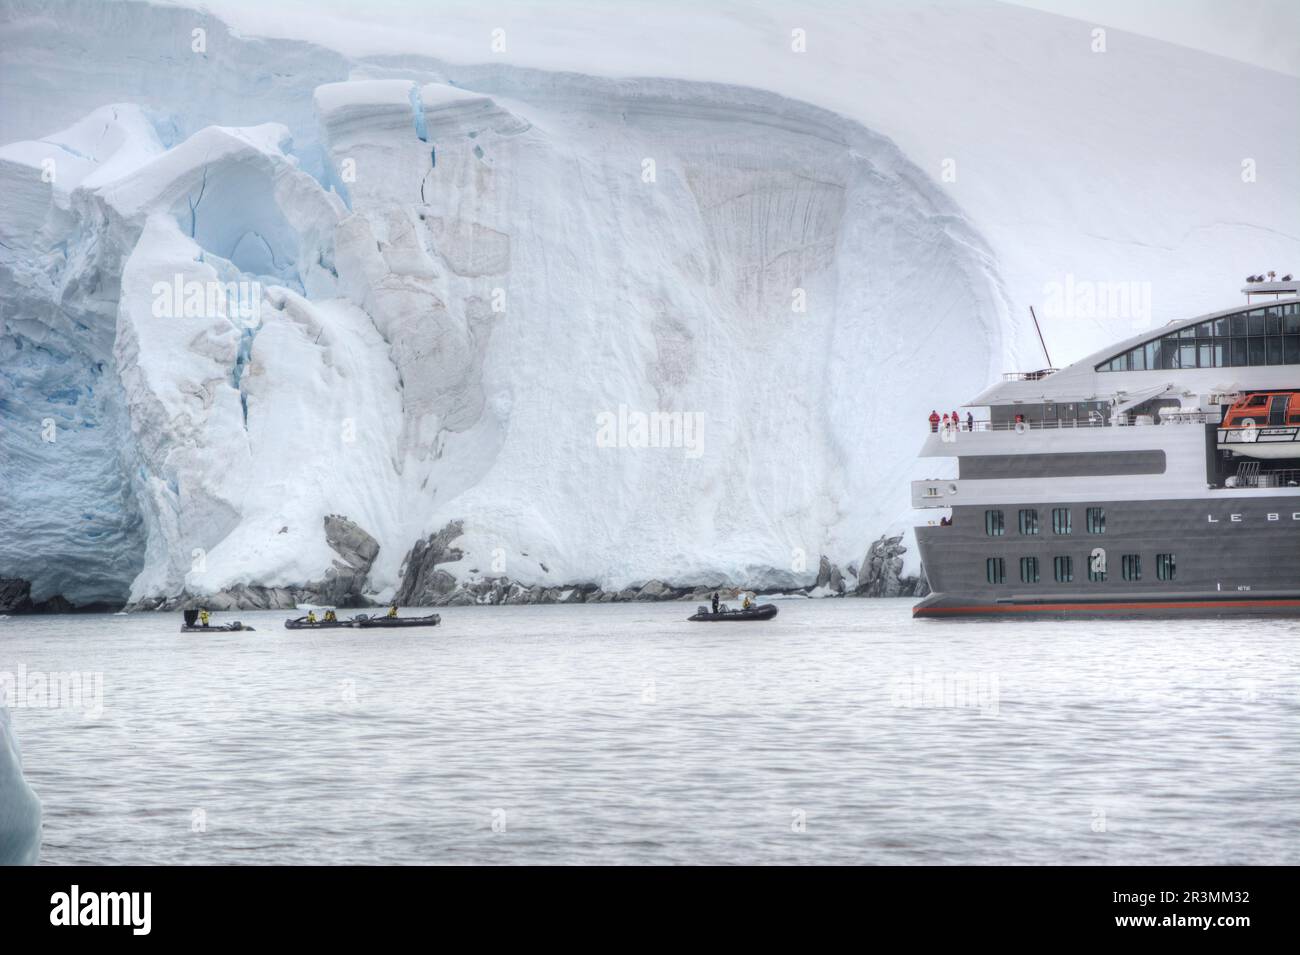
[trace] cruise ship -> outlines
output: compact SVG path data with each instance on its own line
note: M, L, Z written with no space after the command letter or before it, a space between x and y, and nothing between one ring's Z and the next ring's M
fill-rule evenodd
M1059 617L1277 615L1300 616L1300 284L1288 281L1253 281L1243 290L1248 305L1175 322L1103 349L1065 368L1010 374L963 407L961 421L930 427L921 455L949 460L936 466L956 473L912 484L913 506L935 515L916 530L919 552L932 593L913 608L915 617Z

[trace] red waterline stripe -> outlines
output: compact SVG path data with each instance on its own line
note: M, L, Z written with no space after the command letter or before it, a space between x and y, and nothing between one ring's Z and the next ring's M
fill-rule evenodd
M1181 609L1211 609L1221 607L1300 607L1300 600L1211 600L1205 601L1115 603L1006 604L984 605L950 608L914 608L914 616L934 615L1049 611L1108 610Z

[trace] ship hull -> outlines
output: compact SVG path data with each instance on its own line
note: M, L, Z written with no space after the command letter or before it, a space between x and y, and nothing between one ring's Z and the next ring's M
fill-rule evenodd
M1277 616L1300 617L1300 498L1292 494L1253 498L1244 496L1175 500L1003 504L1005 534L987 535L985 513L991 506L954 507L952 525L918 527L918 548L934 593L912 610L917 618L1052 617L1059 618ZM1106 533L1083 533L1086 508L1104 509ZM1020 508L1037 510L1040 534L1017 534ZM1053 534L1052 509L1068 506L1072 513L1071 534ZM1138 556L1141 576L1125 580L1124 556ZM1057 579L1056 559L1063 556L1071 559L1070 580ZM1021 558L1036 558L1037 579L1024 580ZM1105 574L1091 580L1088 571L1101 550ZM989 559L1001 560L1002 581L990 582ZM1175 569L1171 577L1161 578L1159 568L1166 554Z

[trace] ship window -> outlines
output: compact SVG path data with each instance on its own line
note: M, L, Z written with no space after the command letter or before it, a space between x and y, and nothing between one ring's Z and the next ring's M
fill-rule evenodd
M1099 507L1089 507L1086 512L1086 525L1087 533L1092 534L1104 534L1106 531L1106 522L1104 509Z
M1166 369L1179 367L1178 362L1179 355L1177 339L1172 336L1167 336L1161 340L1161 366Z
M1072 533L1071 517L1069 508L1055 508L1052 512L1053 533L1063 535Z
M1002 510L986 510L985 515L987 536L1003 536L1004 532L1004 519Z
M1039 582L1039 569L1037 557L1022 557L1020 560L1020 578L1023 583L1035 583Z
M1127 581L1137 581L1141 580L1141 560L1140 555L1134 554L1124 554L1121 559L1122 578Z
M1099 372L1141 370L1235 367L1300 363L1300 306L1290 304L1246 312L1189 326L1137 346L1096 366Z
M1069 556L1056 556L1054 559L1054 572L1056 581L1064 583L1071 582L1073 578L1072 565L1072 558Z
M1019 532L1023 535L1037 535L1039 531L1038 517L1036 509L1023 509L1019 511Z
M1176 572L1175 555L1171 554L1157 554L1156 558L1157 568L1157 577L1161 580L1175 580Z
M1001 584L1005 582L1005 562L1003 558L998 557L986 559L986 571L988 582L992 584Z

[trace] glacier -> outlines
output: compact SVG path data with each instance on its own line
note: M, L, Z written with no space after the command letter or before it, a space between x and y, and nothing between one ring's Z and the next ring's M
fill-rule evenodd
M791 79L787 96L710 66L680 77L668 66L636 79L562 62L461 64L406 50L350 51L336 38L261 38L200 11L132 2L6 0L0 7L0 180L9 199L0 217L0 522L0 576L31 581L31 599L146 606L212 594L229 606L359 601L412 592L407 556L438 538L441 570L454 585L504 577L549 590L590 584L611 592L655 581L794 587L825 584L824 555L846 567L882 535L903 530L920 424L939 400L954 406L1020 353L1025 248L1002 227L1008 214L1049 260L1065 260L1060 203L1030 181L1023 199L987 177L951 190L899 146L897 111L882 114L888 137L839 100ZM702 454L678 447L601 446L597 422L621 409L698 420ZM1140 225L1122 215L1127 249L1143 247ZM1268 198L1294 184L1294 171L1256 191ZM1300 242L1278 229L1274 248L1295 252ZM1099 213L1079 209L1085 233ZM1169 219L1148 226L1157 243Z

